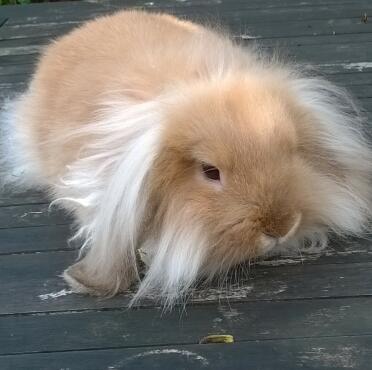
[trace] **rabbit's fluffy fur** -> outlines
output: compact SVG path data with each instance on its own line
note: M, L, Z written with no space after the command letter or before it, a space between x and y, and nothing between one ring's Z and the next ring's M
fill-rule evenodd
M88 23L59 39L45 49L28 90L10 109L8 119L16 143L12 152L7 153L8 163L28 169L21 177L47 188L55 201L75 216L77 228L74 238L82 241L81 259L65 271L65 278L75 291L110 296L140 280L136 261L138 249L147 254L149 266L133 300L154 293L169 304L186 292L198 278L211 278L234 265L283 248L301 248L305 244L325 246L329 231L343 235L360 235L367 227L370 214L371 151L362 130L363 121L349 96L342 90L322 79L304 75L295 68L260 56L259 50L239 47L225 35L207 28L166 15L134 11L124 11ZM220 180L207 178L202 164L219 168Z

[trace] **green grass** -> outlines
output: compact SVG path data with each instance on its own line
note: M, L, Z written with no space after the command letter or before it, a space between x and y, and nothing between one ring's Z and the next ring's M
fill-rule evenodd
M33 1L31 0L0 0L0 5L10 5L25 4L29 4Z
M3 5L18 5L35 3L50 2L54 1L52 0L0 0L0 6ZM54 0L55 2L62 1L64 0Z
M23 4L27 4L31 3L31 0L0 0L0 5L12 5Z

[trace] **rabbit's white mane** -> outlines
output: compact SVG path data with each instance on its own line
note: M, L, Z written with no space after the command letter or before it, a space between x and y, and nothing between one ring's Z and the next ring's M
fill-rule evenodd
M371 155L371 148L366 139L363 126L364 121L361 113L345 90L334 85L323 79L302 77L290 80L290 85L296 95L299 104L308 109L316 118L317 141L333 158L322 158L330 163L335 160L334 165L346 170L348 175L344 178L342 182L334 178L325 178L331 190L326 193L327 207L323 210L325 223L335 233L341 235L359 235L366 231L371 215L371 198L370 189L372 156Z
M81 158L68 167L68 172L55 186L57 199L53 203L62 204L65 208L75 211L78 217L78 229L73 239L84 240L81 252L89 262L89 268L97 274L96 279L115 287L113 293L120 288L121 273L120 265L129 266L137 277L136 260L136 249L148 194L145 184L146 177L157 153L160 133L160 114L157 101L128 105L122 102L111 102L104 105L101 119L71 133L65 140L74 139L82 135L94 136L90 145L82 149ZM111 284L113 278L116 284Z
M81 158L68 167L68 172L55 186L57 199L51 205L58 203L67 209L75 212L78 217L78 229L73 239L83 240L81 254L96 280L113 287L112 294L119 290L121 281L126 274L122 267L132 269L132 273L139 279L136 254L139 246L141 226L146 215L146 205L148 198L146 178L156 156L162 129L160 103L155 101L130 105L126 105L121 102L104 103L103 118L69 134L64 140L72 140L82 135L88 134L94 137L92 144L81 150ZM165 304L170 304L190 288L197 278L203 261L206 241L199 224L191 222L192 216L187 216L187 211L177 210L164 223L158 239L144 240L142 247L151 257L151 263L132 301L136 302L143 296L160 294ZM71 277L65 274L66 280L71 283Z

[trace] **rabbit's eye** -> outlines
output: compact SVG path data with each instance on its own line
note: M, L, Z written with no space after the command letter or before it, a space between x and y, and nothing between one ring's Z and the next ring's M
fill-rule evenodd
M220 173L219 169L211 165L207 164L202 164L202 171L205 177L211 180L216 181L220 181Z

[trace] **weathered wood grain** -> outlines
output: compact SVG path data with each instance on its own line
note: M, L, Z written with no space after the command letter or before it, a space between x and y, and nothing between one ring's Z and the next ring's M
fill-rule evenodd
M71 227L68 225L47 225L49 226L31 227L4 229L0 229L0 255L20 253L30 253L60 250L69 250L74 248L74 246L68 244L68 240L71 235Z
M190 295L190 302L213 302L227 300L232 301L283 300L290 300L316 298L368 296L372 296L372 262L361 263L309 264L300 264L287 266L283 265L278 268L269 266L254 267L239 278L239 283L225 284L205 287L201 286ZM95 298L71 294L52 299L42 300L40 296L57 293L68 288L58 275L73 262L77 256L77 252L61 251L35 254L7 255L0 256L0 279L2 286L0 293L0 314L92 309L97 308L126 307L133 293L120 295L108 300L102 300ZM152 306L157 305L156 298L143 301L144 306ZM23 304L27 301L27 307Z
M63 2L59 2L56 4L42 4L22 5L22 7L6 6L2 6L1 11L1 16L8 18L18 18L31 17L38 17L49 16L58 14L63 15L68 18L70 14L79 13L85 10L91 11L102 8L91 2L80 1L73 4L68 1Z
M13 193L9 190L0 190L0 207L18 205L31 204L35 204L48 203L49 199L46 194L41 191L36 190L32 189L28 190L19 190L17 191L13 189Z
M22 74L24 73L29 74L33 72L35 67L33 63L27 63L29 64L15 65L11 66L7 65L6 67L1 67L0 65L0 76L7 75L18 74Z
M322 36L323 35L366 33L372 33L372 28L371 23L363 23L359 19L351 18L324 20L313 20L303 21L291 20L281 23L275 23L275 28L270 22L264 23L251 24L240 17L236 19L231 19L227 17L221 17L220 22L234 33L252 35L262 38L275 36L276 37ZM26 38L32 35L32 37L49 36L56 36L65 33L79 25L80 21L67 21L63 22L53 22L37 24L32 24L16 26L3 26L0 30L0 40L5 40L17 38ZM190 17L190 19L195 19L195 17Z
M348 45L356 43L365 43L363 42L371 43L371 33L360 33L358 34L344 34L320 35L316 36L310 35L311 36L275 37L274 33L272 37L261 38L257 37L252 40L256 40L265 47L270 48L276 47L295 46L320 45L328 44L331 48L336 44L344 44ZM232 36L238 40L243 39L249 37L249 35L240 34L236 34ZM18 41L27 40L27 39L17 39L13 41ZM255 34L251 36L256 37ZM14 40L9 40L10 42Z
M326 5L330 7L337 5L349 5L368 6L368 1L364 0L359 0L356 2L349 0L307 0L299 2L295 0L284 0L279 3L274 0L266 0L263 2L259 0L252 0L248 2L244 0L188 0L176 2L169 0L156 0L152 2L148 2L145 0L128 0L125 5L132 6L139 6L144 5L156 7L156 6L169 7L188 7L198 5L207 5L211 7L216 6L223 6L227 8L252 9L262 8L263 3L266 8L278 8L294 6L302 8L309 6L314 7L320 5ZM122 5L122 0L107 0L106 4L111 5Z
M361 16L364 12L369 13L372 9L370 4L363 6L352 4L335 5L331 7L327 5L303 6L293 5L289 7L271 8L255 7L253 12L249 6L250 2L242 3L235 7L233 3L224 4L222 3L215 3L213 7L209 4L190 4L182 6L182 2L176 3L176 6L164 6L152 4L148 2L136 8L153 11L164 11L176 15L187 15L209 20L214 19L218 21L221 17L229 18L235 20L244 21L251 24L269 22L275 23L284 22L288 22L288 19L294 19L303 21L312 20L326 20L344 18L350 18L361 20ZM133 8L122 2L117 5L101 4L96 4L80 11L73 11L71 7L57 13L31 16L11 16L7 22L7 26L20 26L47 23L51 22L56 23L63 22L67 19L70 21L83 21L94 18L100 15L110 13L114 11Z
M1 356L0 360L3 370L59 370L63 369L78 370L100 370L104 369L111 370L129 369L133 370L156 369L172 370L177 369L205 369L264 370L281 369L292 370L305 369L310 370L351 368L357 370L368 370L372 360L372 336L367 335L363 336L346 336L334 337L269 340L241 342L230 345L213 344L203 345L194 344L188 345L172 345L135 348L123 348L88 351L75 351L29 354L21 355Z
M329 45L340 44L350 45L356 43L371 43L371 34L367 33L360 34L333 35L309 36L305 36L285 38L276 37L274 36L266 38L259 38L253 34L254 39L251 39L252 42L257 41L265 48L279 48L289 46L320 45L325 44ZM20 38L4 40L1 40L0 45L0 55L25 55L39 51L47 44L52 41L52 37L47 36L35 37L31 36L26 38ZM238 34L231 35L238 40L245 39L250 36Z
M170 313L164 313L160 310L116 310L27 315L0 317L0 354L9 354L77 350L166 345L170 343L175 344L196 344L204 336L217 333L227 333L233 335L236 341L249 341L271 339L283 339L343 336L352 335L356 332L360 335L372 335L372 322L369 317L372 298L360 298L331 300L327 299L306 301L260 302L245 304L190 306L182 313L175 310Z
M13 86L13 84L23 83L23 84L27 85L32 75L31 73L18 73L20 74L6 75L0 75L0 83L1 87L0 88L4 88L11 89Z
M3 207L0 208L0 229L4 229L16 227L34 226L55 225L67 224L71 222L71 219L61 210L55 207L49 208L49 204L41 203L43 204L29 204L13 206Z
M148 9L156 9L160 8L169 9L183 9L192 11L194 8L207 7L211 11L217 9L223 12L231 10L253 10L254 12L262 8L262 1L256 0L252 0L248 2L243 0L205 0L189 1L185 0L176 2L171 0L163 1L132 0L128 0L123 4L122 0L106 0L103 2L80 1L72 7L69 2L49 5L45 4L41 5L25 6L19 9L15 9L11 7L2 7L2 15L5 17L18 19L32 21L32 18L47 18L54 17L58 20L62 19L57 17L70 18L77 14L100 12L107 10L125 7L138 7ZM307 8L328 7L328 9L344 6L346 8L351 7L362 10L370 8L370 4L367 0L355 2L350 0L343 0L339 1L335 0L309 0L299 2L295 0L284 0L280 2L273 0L265 0L265 9L270 9L274 8L275 10L286 9L293 7L302 10Z

